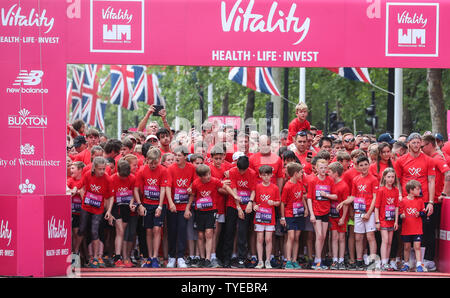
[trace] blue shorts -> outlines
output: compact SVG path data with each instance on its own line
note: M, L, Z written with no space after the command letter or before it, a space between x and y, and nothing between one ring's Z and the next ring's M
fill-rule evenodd
M167 207L165 206L167 205L163 205L163 209L161 211L161 215L158 217L155 216L156 208L157 210L158 205L143 204L144 208L145 207L147 212L146 215L143 219L143 224L144 228L149 229L151 229L155 227L162 227L163 225Z
M300 217L287 217L285 218L286 222L286 228L289 232L289 230L301 231L305 230L305 218L302 216L298 216Z
M404 243L413 242L421 242L422 240L422 235L401 235L401 239Z

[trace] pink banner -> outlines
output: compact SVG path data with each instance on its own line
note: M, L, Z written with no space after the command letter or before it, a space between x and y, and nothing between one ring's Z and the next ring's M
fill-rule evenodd
M414 0L406 2L378 1L355 1L317 0L287 1L224 0L220 1L199 0L193 1L152 0L118 1L90 0L81 2L78 15L68 12L68 62L87 63L94 61L101 63L176 65L319 67L357 66L362 67L400 67L417 68L450 66L450 42L445 37L450 26L450 2L436 1L431 2ZM94 41L101 46L90 47Z

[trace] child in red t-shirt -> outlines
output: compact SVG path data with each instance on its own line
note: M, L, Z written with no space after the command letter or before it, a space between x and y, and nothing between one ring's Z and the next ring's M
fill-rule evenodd
M192 192L190 195L188 204L186 206L184 217L188 220L192 215L191 210L191 206L194 201L195 211L194 226L198 233L198 244L201 258L200 265L202 267L213 267L213 264L211 263L214 238L214 231L216 227L216 221L217 203L219 200L219 189L224 189L237 200L238 196L234 193L230 187L211 175L211 168L205 165L200 165L196 167L196 172L199 178L195 179L192 185Z
M80 215L80 224L79 237L75 242L75 252L78 252L82 240L85 232L88 230L88 223L91 222L91 239L93 250L93 254L89 262L89 266L94 268L103 267L104 265L99 252L100 241L99 238L99 231L100 223L103 217L104 207L105 201L113 200L111 192L111 181L109 176L105 174L106 164L106 160L102 157L95 157L92 163L93 163L91 172L85 173L82 179L82 187L80 192L82 199L82 207Z
M308 214L305 211L306 202L305 197L305 189L301 180L303 175L303 169L301 164L293 162L286 165L286 171L290 178L284 186L281 197L281 209L280 207L281 215L280 222L282 226L286 227L287 231L287 237L285 250L287 262L286 261L285 269L301 269L301 267L298 263L297 260L299 245L299 239L301 232L305 227L305 216Z
M338 209L337 205L343 201L346 200L350 193L348 185L342 178L344 168L340 162L334 162L328 166L329 171L328 175L334 180L335 184L332 191L337 195L337 200L331 201L330 212L331 238L333 261L330 267L330 269L346 270L344 263L344 258L346 243L345 244L348 216L348 205L344 205L343 209Z
M297 103L296 109L296 113L295 111L297 117L293 119L290 123L288 127L288 145L292 144L293 140L293 138L297 133L298 132L304 130L310 130L310 124L308 120L306 120L306 119L308 115L308 109L307 105L303 102L302 102L298 104Z
M327 161L323 159L318 159L315 166L316 167L317 175L310 182L308 186L308 192L307 199L310 216L310 220L314 227L316 237L315 244L315 258L313 268L317 270L323 269L327 269L326 266L322 265L321 260L322 251L327 233L328 227L330 208L330 200L337 200L337 195L332 193L334 182L332 178L326 175L328 167Z
M125 230L130 219L130 205L133 201L135 182L135 176L131 174L130 164L124 159L120 159L117 166L117 173L112 176L111 175L112 193L115 199L110 201L107 207L105 217L108 221L110 225L113 225L113 221L115 221L115 230L116 234L115 239L115 254L114 261L116 267L131 267L132 263L128 256L126 248L123 244ZM123 259L125 259L125 263L124 263Z
M380 183L380 188L378 189L376 197L375 210L376 227L381 233L382 240L380 250L382 266L381 269L387 271L391 271L393 270L388 263L389 259L393 234L398 228L398 205L399 191L397 187L397 177L394 169L389 167L383 171Z
M253 208L255 212L254 222L255 224L255 231L257 234L257 245L258 263L255 269L260 269L264 267L267 269L271 269L270 258L272 251L272 235L275 230L275 206L280 206L280 193L277 185L271 183L272 175L272 167L268 165L262 165L259 169L259 175L262 180L262 182L256 186L255 193L255 204ZM264 264L263 260L263 250L264 240L265 242L266 260Z
M422 228L422 220L421 216L425 214L423 201L421 197L421 184L416 180L410 180L406 185L407 198L406 196L400 201L399 208L399 212L402 223L401 238L404 244L404 263L400 271L405 272L409 271L409 267L408 263L410 257L411 243L412 241L416 260L416 272L424 272L422 261L421 250L421 243L423 231Z

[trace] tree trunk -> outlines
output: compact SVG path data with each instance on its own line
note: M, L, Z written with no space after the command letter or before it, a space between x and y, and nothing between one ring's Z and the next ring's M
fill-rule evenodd
M447 136L446 125L446 111L443 93L442 86L442 69L427 69L427 73L428 91L429 96L430 110L432 126L432 132L442 134L443 136Z
M253 116L255 105L255 92L254 90L250 90L248 94L247 101L245 109L245 113L244 120L245 120L249 118L253 118Z
M228 92L226 92L222 102L221 111L221 115L223 116L225 116L229 115L229 96Z

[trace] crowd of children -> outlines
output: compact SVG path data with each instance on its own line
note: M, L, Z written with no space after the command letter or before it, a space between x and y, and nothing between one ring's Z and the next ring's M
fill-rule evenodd
M377 137L352 133L347 127L325 136L307 121L308 107L302 103L296 106L296 119L276 137L235 131L231 126L219 126L206 122L200 131L175 132L167 126L159 128L156 122L139 124L140 131L124 132L121 140L111 139L78 121L69 126L67 191L72 197L72 258L79 266L112 267L181 268L194 267L316 269L347 270L426 271L436 270L437 250L435 233L439 229L441 201L450 190L450 147L440 135L411 133L395 140L387 133Z

